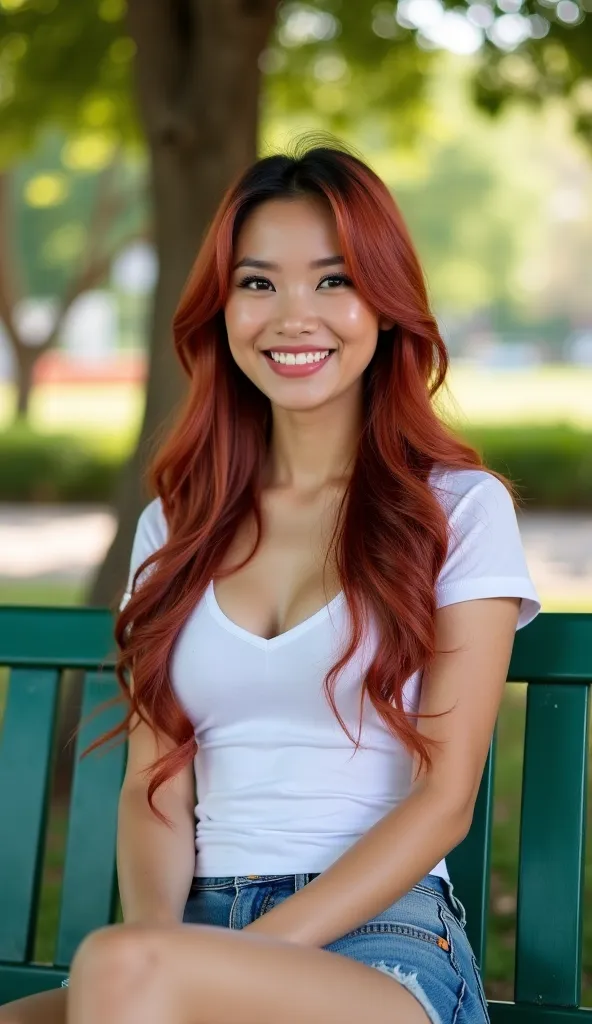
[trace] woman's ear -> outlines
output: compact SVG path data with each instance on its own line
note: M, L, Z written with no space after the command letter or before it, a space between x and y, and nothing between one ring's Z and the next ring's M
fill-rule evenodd
M379 331L387 331L392 329L395 325L395 321L388 318L384 316L380 316L379 323Z

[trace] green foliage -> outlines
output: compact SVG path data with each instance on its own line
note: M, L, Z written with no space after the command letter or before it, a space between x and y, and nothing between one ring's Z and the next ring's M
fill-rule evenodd
M0 435L0 501L29 502L110 502L117 472L121 464L102 455L70 435L38 435L23 423L18 423Z
M592 509L592 434L563 425L537 426L530 427L475 427L463 430L463 434L482 454L487 465L509 477L516 485L525 507L543 507L559 509ZM116 478L125 461L125 455L109 455L70 435L41 435L22 425L16 425L0 435L0 501L21 502L111 502Z
M569 97L572 105L574 129L587 143L592 145L592 100L589 80L592 73L592 3L588 0L575 0L581 14L570 24L561 19L553 0L521 0L520 15L532 19L536 25L537 36L528 39L515 49L501 49L489 38L485 38L479 67L473 81L473 98L480 108L495 115L510 102L522 100L537 108L553 96ZM441 0L446 7L459 9L458 0Z
M39 129L49 124L73 131L100 131L140 142L141 135L134 107L131 83L132 61L135 49L124 25L125 0L58 0L1 0L0 5L0 118L2 122L0 141L0 165L6 165L33 145Z
M103 252L116 253L125 239L141 229L148 215L143 166L129 159L113 168L108 166L113 157L113 148L108 141L105 147L98 146L98 140L82 139L71 140L63 133L55 130L44 133L34 153L17 163L11 173L13 224L12 241L18 249L13 256L21 272L21 290L24 295L64 295L69 283L100 233ZM109 168L111 196L97 225L95 210L100 200L104 166Z
M124 0L24 0L0 0L0 69L4 82L0 103L3 131L0 146L0 164L5 164L32 145L36 132L47 123L72 131L97 131L139 141L140 133L132 88L132 61L136 48L127 31ZM391 38L381 38L373 29L372 3L341 4L336 0L315 0L311 3L279 3L276 32L260 62L269 87L265 91L273 111L306 113L309 125L317 114L324 126L343 133L354 123L364 122L369 109L389 111L396 105L401 117L387 120L390 127L398 125L397 138L420 116L423 81L433 56L416 47L412 32L397 26Z
M397 3L368 0L350 3L339 0L286 1L278 4L277 27L260 62L264 76L267 113L281 117L288 126L310 127L325 127L347 137L354 126L363 143L408 140L420 128L425 115L424 88L427 75L438 55L397 14ZM5 0L0 0L0 116L3 128L0 140L0 167L31 147L39 129L49 124L71 131L101 132L141 144L141 132L133 96L132 69L135 45L127 30L125 0ZM576 123L582 132L592 131L592 112L585 88L578 92L579 85L590 75L592 64L592 17L585 17L574 27L563 24L547 3L525 0L521 12L544 19L549 28L545 38L531 39L512 52L501 50L486 37L474 79L475 98L483 108L495 113L510 97L523 96L535 104L552 95L574 95ZM469 7L469 1L444 0L446 5L461 11Z
M516 485L526 507L538 506L559 509L592 508L592 434L580 431L566 424L519 427L475 427L462 432L481 453L487 465L510 478Z
M515 194L510 193L503 205L498 201L504 189L504 174L494 156L492 141L478 140L467 134L432 149L433 157L427 177L394 185L393 191L405 217L415 244L424 263L434 303L439 309L464 313L499 303L512 305L516 266L521 240L513 222L514 215L524 219L529 212L516 210Z
M414 33L391 20L388 35L379 35L380 5L368 2L344 3L339 0L312 0L306 3L287 2L280 4L275 33L261 62L267 81L265 92L267 118L281 120L292 128L302 128L302 115L306 116L306 127L323 127L345 138L353 132L366 145L408 142L416 135L426 113L424 90L426 80L435 56L416 45Z

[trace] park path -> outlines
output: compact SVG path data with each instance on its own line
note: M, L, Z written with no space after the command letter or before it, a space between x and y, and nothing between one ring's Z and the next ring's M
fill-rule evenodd
M5 584L12 580L63 580L88 581L108 548L116 530L116 519L109 506L42 506L2 504L0 508L0 580ZM592 609L592 513L565 513L521 510L518 514L520 529L532 578L544 601L546 597L563 601L573 599L579 603L586 602Z

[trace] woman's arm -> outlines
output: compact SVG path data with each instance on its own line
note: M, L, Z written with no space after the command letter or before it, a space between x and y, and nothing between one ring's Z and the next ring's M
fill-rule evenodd
M154 805L171 821L171 827L160 821L152 811L147 800L147 779L143 773L158 758L173 747L173 743L161 734L157 736L147 724L140 722L130 735L127 766L119 802L117 845L117 864L120 896L125 923L170 923L181 922L195 867L195 788L193 764L189 764L177 775L159 788L154 797Z
M248 925L246 929L300 944L323 947L370 920L403 896L464 838L468 831L508 671L519 612L519 598L506 597L466 601L441 608L436 612L438 653L423 680L419 713L451 712L439 718L418 719L418 732L441 742L432 752L432 771L422 773L407 799L378 822L312 882Z

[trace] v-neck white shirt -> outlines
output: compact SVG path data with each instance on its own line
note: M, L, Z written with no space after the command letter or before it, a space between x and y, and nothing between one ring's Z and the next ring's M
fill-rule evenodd
M343 590L326 605L300 623L273 638L268 639L252 633L237 624L225 615L220 607L217 600L212 579L206 588L205 599L212 615L223 627L249 643L268 651L272 650L293 642L332 614L346 599Z
M364 704L359 748L357 752L336 718L323 688L323 678L345 649L350 618L343 591L309 618L271 640L255 635L232 621L219 607L212 580L179 632L170 663L173 690L194 726L196 741L196 876L322 872L410 792L412 760L402 745L393 737L367 698ZM532 620L542 608L527 568L513 505L504 485L483 470L433 470L430 480L447 513L452 532L448 555L436 586L437 606L491 596L522 597L518 629ZM333 697L353 739L358 737L362 680L380 642L372 614L361 646L337 679ZM133 547L128 586L142 561L166 542L167 529L159 498L140 515ZM408 711L417 711L422 680L419 671L406 681L403 698ZM444 859L431 872L448 878Z

